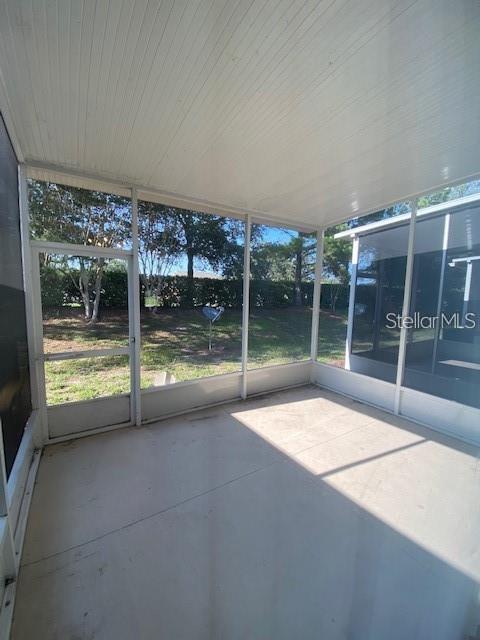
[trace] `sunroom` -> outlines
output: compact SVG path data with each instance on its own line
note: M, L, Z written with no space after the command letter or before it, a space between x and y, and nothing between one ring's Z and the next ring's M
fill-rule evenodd
M238 2L7 0L0 6L0 309L1 528L0 637L18 640L203 638L459 639L480 637L480 485L478 481L480 434L480 7L476 2Z

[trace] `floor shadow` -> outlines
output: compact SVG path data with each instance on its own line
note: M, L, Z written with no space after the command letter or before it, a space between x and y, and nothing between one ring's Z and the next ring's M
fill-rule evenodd
M478 594L478 512L466 523L455 521L463 514L462 496L447 490L441 501L414 464L427 461L436 466L435 450L416 461L406 457L433 442L447 448L439 466L451 475L450 484L456 486L454 475L458 452L476 456L475 448L323 390L309 386L170 419L141 430L126 429L50 449L40 471L29 524L28 553L41 547L39 531L43 526L46 539L63 528L68 535L76 522L77 542L37 556L22 568L15 615L14 640L44 638L158 639L250 639L461 640L472 628ZM377 419L384 421L383 434L404 429L418 440L397 446L395 437L382 453L360 455L355 463L340 464L327 473L313 474L296 458L246 426L246 414L257 411L257 423L268 420L281 432L287 411L295 427L308 417L308 401L315 407L315 398L326 399L335 407L363 414L369 434L374 433ZM396 478L409 492L389 498L389 512L383 518L381 499L366 508L366 501L350 498L379 485L380 480L394 490ZM326 455L342 440L310 445ZM377 465L382 458L397 462L388 470ZM347 475L356 469L373 471L363 477ZM329 481L333 473L345 483L334 487ZM49 504L48 523L44 517L47 500ZM55 474L64 469L63 483ZM469 466L464 459L459 474ZM424 500L423 513L416 501Z

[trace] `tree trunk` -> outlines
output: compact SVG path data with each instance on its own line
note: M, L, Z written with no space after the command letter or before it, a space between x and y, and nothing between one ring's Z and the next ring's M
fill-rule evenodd
M194 307L194 254L193 249L187 249L187 283L188 305Z
M101 286L103 274L104 258L98 258L98 265L95 277L94 298L94 302L92 312L90 319L90 323L96 323L99 318L99 308L101 293Z
M339 294L339 290L335 289L335 291L333 297L332 309L333 313L336 313L336 306Z
M304 247L299 247L296 252L295 267L295 306L302 307L302 292L301 288L302 282L302 255L303 253L302 248Z
M90 321L91 312L90 295L88 279L88 275L81 266L80 268L79 288L82 300L84 307L84 316L86 321Z

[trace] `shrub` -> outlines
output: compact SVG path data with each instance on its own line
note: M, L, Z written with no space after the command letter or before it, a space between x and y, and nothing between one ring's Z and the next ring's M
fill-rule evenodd
M169 276L164 279L162 289L159 296L159 306L164 308L187 307L207 305L220 305L229 308L242 308L243 282L237 279L194 278L193 301L189 297L188 278L182 276ZM82 300L74 281L78 279L78 272L64 273L50 266L43 266L41 270L42 302L45 308L54 308L73 304L82 305ZM288 281L252 280L250 288L251 306L266 307L293 306L295 302L294 282ZM102 283L101 308L127 308L128 303L127 275L124 271L108 270L103 273ZM310 307L313 302L313 282L304 282L302 286L302 304ZM331 297L329 287L338 285L323 284L321 291L321 308L331 308ZM348 287L342 287L337 296L336 309L345 309L348 305ZM145 286L140 282L141 302L144 306Z

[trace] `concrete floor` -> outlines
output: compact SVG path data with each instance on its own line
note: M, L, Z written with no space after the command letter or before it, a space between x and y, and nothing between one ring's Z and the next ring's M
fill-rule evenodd
M30 515L14 617L13 640L303 639L448 640L463 638L474 627L480 570L480 513L479 450L322 389L308 386L190 414L142 428L125 429L47 448L42 458Z

